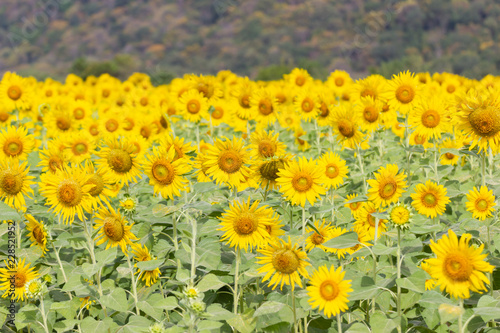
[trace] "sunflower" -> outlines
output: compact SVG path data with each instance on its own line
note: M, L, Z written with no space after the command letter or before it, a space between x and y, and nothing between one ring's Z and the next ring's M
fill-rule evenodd
M198 123L202 119L208 119L209 117L208 111L209 107L208 100L202 93L195 89L190 89L183 94L179 99L177 106L177 109L183 117L185 119L191 122Z
M402 229L409 228L409 227L411 220L412 215L413 215L411 207L401 203L398 203L391 208L389 214L389 220L397 227Z
M428 137L424 136L426 135L415 133L417 132L412 132L409 139L409 144L412 145L419 145L423 146L424 149L432 148L434 146L433 144L429 142Z
M64 222L70 224L74 221L75 213L83 222L84 216L84 211L90 211L92 200L89 192L91 191L94 185L87 182L92 177L79 167L72 167L68 166L63 169L57 170L55 174L46 173L40 176L41 180L39 184L41 193L47 200L45 204L58 215L62 216Z
M447 190L443 185L439 185L429 180L424 184L417 184L415 188L415 193L411 194L412 202L412 206L416 209L418 213L432 218L444 213L446 206L446 204L450 202L450 199L446 196Z
M347 305L349 293L353 291L351 288L351 280L344 280L345 273L340 266L336 270L332 264L329 271L326 265L318 267L318 270L315 270L310 280L310 286L307 287L309 299L308 301L312 308L318 308L329 318L349 309Z
M302 119L307 122L311 121L312 119L316 118L319 111L319 106L320 106L318 102L317 95L313 89L301 89L295 97L293 102L295 110L300 114Z
M358 123L361 129L369 133L375 131L379 126L380 121L379 117L382 110L382 103L370 96L362 97L355 105L352 111L358 113Z
M296 243L292 244L290 237L287 242L281 239L276 239L272 241L265 248L258 250L263 257L257 257L259 265L264 265L258 269L258 273L266 273L262 281L270 280L268 284L274 290L279 284L281 291L283 284L290 285L293 291L296 284L302 288L301 275L307 279L309 276L305 268L311 264L307 261L307 255Z
M28 131L24 126L20 126L17 128L13 126L9 126L6 130L2 130L0 133L0 158L10 157L14 158L18 158L22 160L26 160L28 155L34 147L35 141L33 135L28 135Z
M142 176L140 166L141 160L136 152L136 147L125 137L121 137L119 141L116 137L108 137L104 142L104 146L95 154L101 158L97 160L97 165L99 172L108 173L115 182L119 182L123 184L127 184L131 182L135 182L137 178L141 178Z
M281 111L278 114L278 121L281 127L291 131L294 131L300 128L301 123L301 119L299 114L291 107L282 107Z
M349 208L353 217L355 218L357 213L359 213L360 209L364 206L365 201L363 200L359 201L359 199L355 199L358 197L358 194L350 194L346 196L344 207Z
M290 162L291 158L289 155L283 155L281 156L276 156L272 158L257 161L252 164L251 168L253 172L253 178L259 183L261 188L270 190L273 189L277 189L278 185L276 181L278 177L278 172L284 168Z
M404 138L405 132L405 124L403 123L398 122L396 118L396 121L392 124L391 129L393 133L397 136L401 138Z
M174 146L172 146L167 150L163 147L155 147L152 153L146 157L146 160L143 165L143 168L146 174L149 178L149 184L154 186L154 194L160 194L165 198L169 198L173 200L175 196L180 196L182 191L189 191L189 182L183 175L191 171L188 161L184 158L175 159L176 151Z
M95 222L94 229L99 229L95 239L97 246L107 242L106 249L119 245L123 253L127 255L127 245L131 245L133 240L137 240L137 238L131 231L133 225L127 225L128 223L122 215L114 210L110 205L109 208L102 207L95 215Z
M318 99L319 111L316 118L317 122L319 126L329 126L332 121L332 110L333 106L337 104L335 97L330 90L326 88L323 88L318 91Z
M370 179L366 181L371 187L368 191L368 197L375 205L384 207L390 204L398 201L401 196L405 192L404 188L407 187L405 180L406 176L403 172L398 174L398 168L397 164L389 164L384 167L380 167L378 171L374 173L376 179Z
M37 166L42 166L42 173L49 172L53 174L59 169L62 169L69 161L69 153L65 150L60 148L61 146L65 147L63 143L57 140L52 140L47 143L48 147L39 151L40 161Z
M325 186L327 190L331 188L336 189L343 184L344 180L347 176L349 169L347 165L346 166L346 161L340 158L339 155L330 151L322 156L319 161L318 164L323 171L325 178Z
M327 223L325 219L324 218L320 225L318 220L313 223L315 227L319 232L318 234L313 228L309 227L306 228L306 233L312 233L306 240L305 250L309 252L315 248L319 248L326 252L333 252L333 249L324 246L323 243L327 241L332 238L332 232L334 228L331 223Z
M78 130L79 124L73 117L73 116L68 110L64 109L54 109L49 112L43 117L43 122L44 126L47 130L47 136L50 138L56 138L62 134L69 133Z
M201 154L198 154L195 158L193 163L193 167L195 171L194 174L196 177L197 182L210 182L213 180L207 175L207 171L209 169L203 165L206 160L205 156Z
M262 126L266 126L273 123L277 119L277 115L278 103L276 98L271 87L267 87L265 88L261 88L253 91L250 99L250 103L252 111L251 115L250 120L254 120L261 124Z
M280 187L279 191L294 205L300 205L305 208L306 199L312 206L320 196L325 194L326 190L323 185L325 182L325 177L323 169L316 164L316 161L303 157L296 161L292 161L278 172L278 178L275 180Z
M351 85L349 91L347 91L343 94L349 96L349 100L355 101L367 96L371 97L376 100L380 100L382 93L385 89L387 80L383 76L376 74L374 74L359 80L355 83ZM341 97L344 99L344 96Z
M452 230L448 230L448 235L444 235L437 243L432 240L430 246L432 251L436 254L436 258L427 259L426 262L429 266L428 271L432 278L436 280L436 284L439 285L441 291L445 291L455 298L470 298L470 291L481 293L490 283L484 272L493 273L494 267L484 260L488 254L481 254L484 248L484 244L477 246L469 246L472 235L468 234L463 234L459 240L456 234Z
M217 184L225 183L231 187L246 182L246 180L251 174L250 168L246 165L249 161L248 151L244 144L243 140L235 137L231 140L223 136L223 140L219 139L216 139L213 146L206 152L206 159L203 163L203 167L207 168L206 174L209 176L214 178Z
M152 257L147 247L137 243L133 243L131 246L131 252L134 257L135 261L141 262L153 260L157 259L156 257ZM139 274L139 279L140 277L147 287L149 287L157 281L160 275L160 271L158 267L153 270L143 270L139 269L135 274ZM137 267L136 263L133 267Z
M408 71L404 72L401 72L397 75L393 75L393 79L387 82L387 91L383 95L390 107L400 112L400 114L406 114L415 107L420 97L421 90L419 86L419 83L414 74Z
M493 190L488 190L487 186L481 186L479 192L475 186L467 195L466 193L467 198L466 207L468 211L472 212L474 218L481 220L485 220L487 218L492 216L492 212L496 209L492 207L496 205L495 201L495 197L493 194Z
M348 230L340 227L333 227L331 231L331 239L338 237L348 232ZM329 247L330 250L337 255L339 259L343 259L348 252L349 252L349 248L340 249L332 247Z
M458 154L454 154L451 152L447 152L443 154L442 154L440 158L440 163L443 165L457 165L458 159L459 159L459 155ZM454 140L449 138L447 138L443 140L443 141L440 148L449 149L458 149L462 147L458 142L458 140Z
M83 131L79 131L70 134L62 141L64 141L69 152L70 160L75 163L78 164L86 160L90 160L91 156L94 152L96 146L95 141L91 135Z
M395 109L390 107L390 106L385 100L384 102L383 100L381 109L379 115L379 120L381 125L385 128L391 128L396 124L398 123L397 117L397 113ZM403 134L404 132L404 127L403 129Z
M221 99L213 102L213 108L210 114L210 118L213 126L218 126L222 124L230 124L231 122L234 103L228 101L223 99Z
M280 156L285 153L286 147L283 143L278 140L278 134L271 131L267 133L263 130L252 133L251 138L251 144L249 147L251 150L252 157L256 159L263 159L272 157L276 156Z
M283 76L289 85L293 88L301 88L309 86L313 81L313 79L309 73L304 69L299 68L295 68L288 74Z
M448 105L439 97L430 97L432 98L421 99L409 116L409 124L413 127L416 134L424 136L428 138L440 138L442 133L447 131L448 127L448 116L449 118Z
M354 226L356 232L361 231L365 231L369 233L371 239L375 239L376 220L377 219L370 214L381 212L371 201L366 202L360 210L358 214L356 214ZM386 232L387 228L386 224L387 220L383 219L379 219L378 223L377 238L383 233Z
M247 202L242 202L234 201L230 204L229 209L225 211L219 219L221 220L219 230L224 231L221 241L227 241L228 246L245 250L246 253L249 247L251 249L266 245L270 238L270 234L267 230L266 226L278 225L278 216L273 210L267 206L258 207L261 201L256 200L250 206L250 197Z
M5 106L9 111L16 109L21 110L25 109L31 102L32 97L33 99L32 89L27 79L20 76L14 73L9 72L5 72L0 83L0 100L1 104Z
M348 104L338 106L333 109L332 122L332 129L338 140L344 147L354 149L363 141L364 134L360 130L358 127L359 121L359 115L352 110L352 105Z
M1 297L6 298L10 296L11 300L19 300L23 301L26 292L25 287L28 282L38 277L38 272L34 270L34 267L28 267L32 264L25 264L25 259L23 258L14 264L10 261L5 260L4 262L6 267L4 268L0 268L0 291L5 290L4 294ZM15 289L13 293L10 288L12 279L14 279Z
M28 162L26 161L20 164L19 160L14 160L10 158L0 158L0 198L8 205L13 208L24 211L26 210L25 197L31 198L34 194L33 190L30 186L36 183L32 182L33 176L28 176L29 171Z
M46 253L47 249L47 232L46 228L43 223L39 222L30 214L26 214L25 216L28 221L26 228L29 231L28 236L33 245L30 246L38 246L42 251L42 257Z
M351 255L359 250L364 246L373 246L371 245L373 244L369 243L373 238L367 230L357 229L353 230L351 230L357 233L358 237L358 244L355 245L349 248L347 248L347 252Z
M185 142L185 138L177 137L170 135L166 135L160 140L160 144L167 152L172 146L175 150L174 157L174 161L181 158L185 158L190 159L187 155L195 150L195 148L192 144L192 142Z
M93 209L96 210L105 204L109 206L110 202L109 203L110 198L116 196L112 189L113 184L114 182L111 176L107 173L103 173L96 170L92 162L86 160L84 168L86 172L91 177L87 180L86 184L94 185L89 191L91 198L91 204Z
M353 81L349 74L345 71L340 70L336 70L331 73L327 79L326 84L333 91L335 95L340 97L349 89L353 82Z
M249 119L251 116L251 111L250 98L253 92L257 88L254 82L245 77L245 78L239 80L235 87L231 92L231 96L237 101L234 105L235 109L237 115L243 119Z

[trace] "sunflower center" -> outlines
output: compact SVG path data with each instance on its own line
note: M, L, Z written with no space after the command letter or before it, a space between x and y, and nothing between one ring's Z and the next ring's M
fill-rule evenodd
M426 193L423 197L423 201L422 199L423 204L427 207L433 207L437 205L437 199L435 195L431 193Z
M10 195L15 195L19 193L22 189L23 185L23 179L21 175L12 173L13 172L8 171L4 171L3 174L4 175L0 174L0 180L1 178L0 186L3 191Z
M361 203L362 202L356 202L354 203L350 203L349 205L350 209L355 211L356 210L360 207Z
M175 175L175 172L172 166L169 162L161 160L160 160L153 162L152 169L152 174L156 181L161 184L164 185L168 185L172 183L174 179Z
M80 203L83 197L81 186L73 180L65 180L58 186L57 191L57 195L58 201L67 207L74 207Z
M450 153L445 153L446 158L450 160L452 160L455 156L454 154Z
M376 97L376 96L375 92L371 89L369 88L367 88L363 90L360 95L362 97L370 96L374 98Z
M15 277L15 283L14 283L16 288L20 288L24 287L27 279L26 273L25 275L23 272L16 272Z
M85 110L83 108L79 107L73 110L73 114L75 119L80 120L84 118L85 116Z
M151 136L152 132L151 128L147 125L145 125L141 127L140 132L141 136L147 139Z
M75 155L80 155L84 154L88 152L88 147L86 143L80 142L76 144L72 147L72 150Z
M308 174L301 172L294 176L292 180L292 184L296 191L300 192L304 192L309 190L312 187L313 183L312 177Z
M262 115L268 115L272 113L273 111L272 101L265 99L265 100L261 100L258 107L259 111Z
M275 152L275 147L272 142L271 142L268 140L264 140L260 142L259 143L258 148L259 152L263 157L268 158L274 156Z
M110 132L113 132L117 130L119 126L119 124L117 120L115 119L110 119L106 121L105 126L106 130Z
M116 172L121 173L125 173L129 171L132 167L132 159L129 153L128 153L122 149L112 149L109 153L107 158L108 166Z
M320 111L321 111L320 116L320 117L325 118L329 115L330 112L327 105L325 104L327 103L321 102Z
M336 83L334 84L338 87L340 87L344 85L344 79L341 77L337 77L334 82Z
M326 170L325 172L326 176L332 179L338 176L340 171L338 167L334 164L329 164L326 166Z
M10 116L9 113L2 110L1 112L0 110L0 122L4 122L8 120L9 116Z
M420 135L416 135L414 138L416 144L424 144L426 142L426 138L425 137Z
M488 206L488 202L484 199L478 199L480 200L476 201L476 209L480 211L484 211L487 210Z
M96 124L92 124L89 128L89 133L93 136L97 136L99 133L98 125Z
M302 102L301 107L303 111L307 113L311 112L314 108L314 102L308 97L306 97Z
M326 300L330 301L334 299L338 296L339 292L339 288L337 284L337 283L334 282L329 280L326 280L321 284L319 289L321 297Z
M100 195L104 188L104 182L102 178L99 174L95 174L85 183L95 185L89 190L89 194L93 197Z
M381 111L384 112L388 112L390 108L388 104L384 104Z
M109 89L103 89L102 93L102 97L106 98L110 96L110 92L111 93Z
M224 113L223 109L221 107L217 106L212 113L212 118L217 119L221 119L223 117Z
M305 77L304 77L300 75L301 76L297 76L295 82L297 86L302 86L304 85L306 81Z
M7 91L7 94L9 98L15 101L21 98L22 94L22 91L20 87L16 85L12 85L14 86L10 86Z
M56 156L52 156L48 161L48 166L51 171L51 172L55 173L56 171L62 167L63 163L62 159L60 157Z
M7 140L6 141L3 148L4 153L8 156L16 156L22 153L23 151L23 145L22 141L17 138L11 138Z
M147 97L142 97L140 100L140 105L144 107L148 105L149 102Z
M124 235L124 227L122 222L118 219L114 217L107 217L104 221L104 227L103 225L104 232L107 236L107 237L113 241L118 242L122 240Z
M454 85L448 85L446 89L449 94L450 92L450 94L454 92L455 92L456 88Z
M123 122L124 126L123 127L124 130L128 131L132 130L135 124L134 120L132 118L128 117L126 117Z
M375 228L375 225L376 221L374 217L370 214L368 214L367 217L367 221L371 227Z
M379 187L379 194L381 198L386 199L390 198L396 193L397 187L398 187L396 182L394 180L390 179L391 180L386 180L384 184L382 184L384 185Z
M252 214L244 214L235 220L233 224L234 230L238 235L247 235L251 234L256 230L258 226L258 222Z
M272 263L275 269L279 272L285 274L291 274L297 271L299 266L300 260L294 251L286 249L277 250L273 255Z
M475 110L470 114L468 118L471 126L476 134L483 137L490 137L496 135L500 130L500 110L497 109L491 106L484 108L479 108Z
M36 226L33 230L32 232L33 236L37 242L37 243L42 244L43 244L45 238L44 235L42 228L41 228L38 226Z
M408 210L406 208L402 207L397 207L393 209L391 213L391 217L394 223L401 225L406 224L409 220L410 214Z
M428 110L423 113L421 117L421 121L424 126L428 128L433 128L439 125L440 121L440 116L438 112L434 110Z
M413 88L411 86L407 85L403 85L399 87L398 87L396 91L396 97L398 101L404 104L408 104L408 103L412 102L415 96L415 92Z
M242 161L240 157L236 152L229 150L230 151L226 151L221 154L218 160L218 165L221 170L227 173L231 174L236 172L240 169L242 165Z
M60 130L65 131L69 130L71 126L71 122L70 121L67 117L61 116L59 117L58 117L56 121L56 125Z
M369 122L372 123L378 120L378 110L373 106L366 106L363 112L364 119Z
M349 120L345 119L341 119L338 123L338 129L339 131L344 137L349 138L353 137L355 133L355 131L354 124Z
M187 103L187 111L192 114L197 114L199 111L200 113L201 105L199 101L195 99L191 100Z
M239 103L242 108L249 108L250 106L250 96L248 95L244 95L239 99Z
M276 99L277 97L278 103L282 104L286 102L287 100L287 98L285 94L280 92L275 95Z
M318 245L322 244L325 240L323 236L321 234L315 233L311 238L311 242L316 245Z
M471 275L473 270L473 266L469 259L462 253L458 252L454 252L447 255L443 263L444 272L447 277L452 280L458 282L463 282L468 280Z
M280 160L276 160L278 161L270 161L265 163L261 166L259 170L262 177L270 181L275 181L278 177L277 173L280 169L284 167L284 163Z

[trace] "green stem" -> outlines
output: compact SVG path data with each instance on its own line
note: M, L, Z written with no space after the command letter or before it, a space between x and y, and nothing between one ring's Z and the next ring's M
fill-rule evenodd
M293 313L294 327L294 332L297 333L298 333L299 327L300 324L297 324L296 308L295 297L294 289L292 288L291 296L292 298L292 309Z
M361 156L361 151L359 145L357 147L357 157L361 173L363 178L363 186L364 194L368 193L367 192L367 187L366 178L364 170L364 165L363 160Z
M306 231L306 222L305 211L305 207L306 206L302 207L302 235L305 235Z
M483 150L482 154L481 155L481 180L482 186L485 186L485 182L486 170L485 172L486 166L486 151Z
M191 281L193 285L196 277L196 249L197 229L197 225L196 218L190 218L192 225L192 236L191 257Z
M240 248L236 248L236 263L235 267L234 284L233 293L234 291L233 300L233 310L234 314L238 315L238 287L239 273L239 269L241 258Z
M40 310L42 317L43 323L43 327L46 333L49 333L48 325L47 321L47 317L45 313L44 305L43 296L40 296Z
M407 171L407 175L409 183L409 187L411 184L410 165L410 151L408 127L408 114L406 114L405 119L405 123L404 140L405 144L404 145L406 152Z
M438 147L438 143L436 139L435 139L433 143L434 143L434 166L436 179L436 183L439 184L438 163L437 164L438 159L438 154L439 156Z
M464 302L462 298L459 298L459 303L460 309L458 321L458 329L459 333L463 333L464 332L463 325L463 313L464 309L463 306L463 302Z
M400 228L397 228L398 235L397 244L397 279L400 279L401 277L401 232ZM399 318L401 315L401 288L399 284L397 284L397 314ZM401 331L401 322L398 318L399 322L399 331Z
M137 286L137 281L134 276L133 268L131 264L130 259L128 255L124 255L127 259L128 266L130 271L131 281L133 295L134 299L134 303L136 310L137 315L140 315L140 312L138 306Z
M331 189L331 199L332 209L331 213L332 217L331 216L332 222L332 223L334 222L335 208L335 197L334 199L335 195L335 191L333 187Z
M176 252L179 249L178 246L177 226L177 219L175 217L175 213L172 214L173 220L173 238L174 248Z
M337 314L337 327L338 333L342 333L342 329L341 316L340 312L338 313Z

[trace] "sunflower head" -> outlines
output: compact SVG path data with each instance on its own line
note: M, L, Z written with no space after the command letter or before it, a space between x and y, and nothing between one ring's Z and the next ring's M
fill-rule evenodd
M402 203L398 203L391 208L389 212L389 220L397 227L403 229L409 228L411 221L413 213L412 208Z

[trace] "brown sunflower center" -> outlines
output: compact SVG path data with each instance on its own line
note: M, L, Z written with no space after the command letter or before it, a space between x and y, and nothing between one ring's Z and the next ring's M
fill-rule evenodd
M277 172L284 167L284 163L280 160L275 160L277 161L270 161L265 163L261 166L259 170L262 177L270 181L275 181L278 177Z
M416 144L424 144L426 142L426 138L424 136L420 135L415 135L414 139Z
M16 85L13 85L8 88L7 93L8 97L13 100L16 101L21 98L22 94L22 91L20 87Z
M283 274L291 274L297 271L300 263L300 260L294 251L286 249L281 249L273 253L272 261L273 267L274 265L275 270Z
M343 86L345 81L344 82L344 78L340 77L337 77L334 82L336 83L334 84L338 87L339 87Z
M396 94L395 94L398 101L404 104L408 104L408 103L412 102L415 96L415 92L414 90L411 86L407 85L402 85L396 89Z
M45 238L44 233L42 229L42 228L39 227L41 226L37 226L33 228L32 234L33 236L37 242L37 243L42 244L44 243Z
M339 292L339 289L338 284L333 281L327 280L323 282L322 283L319 289L321 297L326 301L330 301L334 299L338 296Z
M105 122L105 127L108 132L113 132L117 130L119 126L119 124L117 120L115 119L110 119Z
M360 207L361 203L362 202L356 202L354 203L350 203L349 205L350 209L355 211L356 210Z
M141 106L145 107L146 106L149 104L148 98L147 97L143 97L139 100L141 101L139 102Z
M365 120L371 123L375 122L378 118L378 110L373 106L366 106L363 112L363 116Z
M125 119L124 117L123 126L124 124L123 128L124 130L129 131L133 129L135 125L135 121L130 117L126 117Z
M119 173L125 173L129 171L132 167L132 159L129 153L121 149L112 149L108 154L107 161L110 168Z
M58 156L51 156L48 161L48 168L49 168L51 172L55 173L57 170L58 169L62 168L63 162L63 160Z
M99 174L95 174L85 183L95 185L89 190L89 194L93 197L100 195L104 188L104 182L102 178Z
M239 103L242 108L250 108L250 96L245 94L246 95L241 96L239 100Z
M212 118L217 119L221 119L224 115L224 110L219 106L217 106L212 113Z
M388 112L390 108L388 104L386 104L388 103L384 104L381 111L385 113L386 112Z
M172 183L174 179L175 175L175 172L173 167L169 162L162 160L158 160L153 163L152 168L152 174L156 181L161 184L164 185L168 185Z
M258 227L258 221L253 214L248 213L244 214L243 214L236 219L233 224L234 230L238 235L248 235L253 233Z
M488 202L484 199L480 199L476 201L476 209L482 212L483 211L487 210L488 206Z
M57 197L59 202L63 205L67 207L73 207L78 205L81 201L83 197L81 186L74 180L69 179L62 182L57 189Z
M434 110L428 110L424 112L423 112L421 117L421 121L424 126L428 128L434 128L439 125L440 121L440 116L438 112Z
M367 217L367 221L370 226L374 228L375 228L376 220L371 214L368 214Z
M85 116L85 110L83 108L79 107L78 107L73 110L73 114L75 119L80 120L84 118Z
M3 148L4 153L8 156L16 156L20 155L23 151L23 143L20 139L16 138L10 138L5 141Z
M392 179L388 179L381 183L378 191L381 198L386 199L390 198L395 194L398 187L397 183Z
M239 171L243 163L243 162L240 156L237 152L230 150L228 150L223 152L220 156L218 160L218 165L221 170L227 173L231 174L236 172Z
M10 195L16 195L20 192L21 192L23 185L23 178L21 174L15 174L10 171L6 170L7 171L3 171L0 175L0 186L3 191Z
M99 135L99 131L98 126L97 124L92 124L89 128L89 132L92 136L96 136Z
M311 112L314 108L314 102L311 98L307 97L302 101L301 106L302 110L307 113Z
M258 106L259 112L263 115L268 115L272 113L273 111L273 106L271 101L267 99L264 99L260 101Z
M471 275L473 270L473 266L469 259L462 253L458 252L449 253L444 260L443 265L443 269L444 273L447 277L453 281L459 282L463 282L468 280Z
M454 154L447 152L449 153L445 153L445 157L450 160L452 160L455 156Z
M27 277L25 273L23 272L16 272L15 277L15 283L14 283L16 288L22 288L24 287L26 282L27 282Z
M118 242L122 240L124 235L124 227L122 221L114 217L107 217L104 221L103 226L104 232L108 238L116 242Z
M436 196L432 193L427 193L423 196L422 201L422 203L427 207L435 207L437 204L437 200Z
M152 130L149 125L145 125L141 127L140 132L141 136L147 139L151 136L152 132Z
M303 86L305 84L306 80L304 76L300 75L296 77L295 82L297 86Z
M266 158L268 158L274 156L276 149L275 145L270 141L268 140L263 140L259 142L258 146L258 150L261 155Z
M277 99L279 104L284 104L287 100L287 98L285 94L281 92L278 92L275 96Z
M88 152L88 146L86 143L82 142L78 142L72 146L72 152L76 155L80 155L84 154Z
M10 116L9 113L3 110L1 110L0 113L0 122L4 122L8 120L9 116Z
M449 94L450 92L450 94L455 92L456 88L454 85L450 84L451 85L448 85L446 89Z
M56 125L60 130L65 131L69 130L71 126L71 122L69 118L64 116L59 116L56 120Z
M366 88L361 92L360 96L363 97L370 96L374 98L376 97L376 93L374 92L375 91L369 88Z
M326 164L326 168L325 172L326 176L330 178L331 179L335 178L339 175L340 171L337 165L331 163L327 165Z
M327 118L330 113L329 109L326 103L325 102L321 102L320 108L320 112L321 112L319 116L323 118Z
M313 234L311 238L311 242L316 245L320 245L321 244L325 241L324 237L320 234L316 233Z
M354 124L349 120L345 119L341 119L338 123L338 129L342 136L347 137L345 138L350 138L354 136L355 132Z
M187 102L187 111L192 114L196 114L200 112L201 106L200 102L198 100L194 99L191 100Z
M292 185L296 191L300 192L304 192L309 190L313 185L313 181L311 175L308 174L304 172L300 172L293 177L292 181Z
M500 130L500 110L490 106L484 108L482 107L475 110L468 116L469 121L471 126L476 134L483 137L490 137L496 135Z

